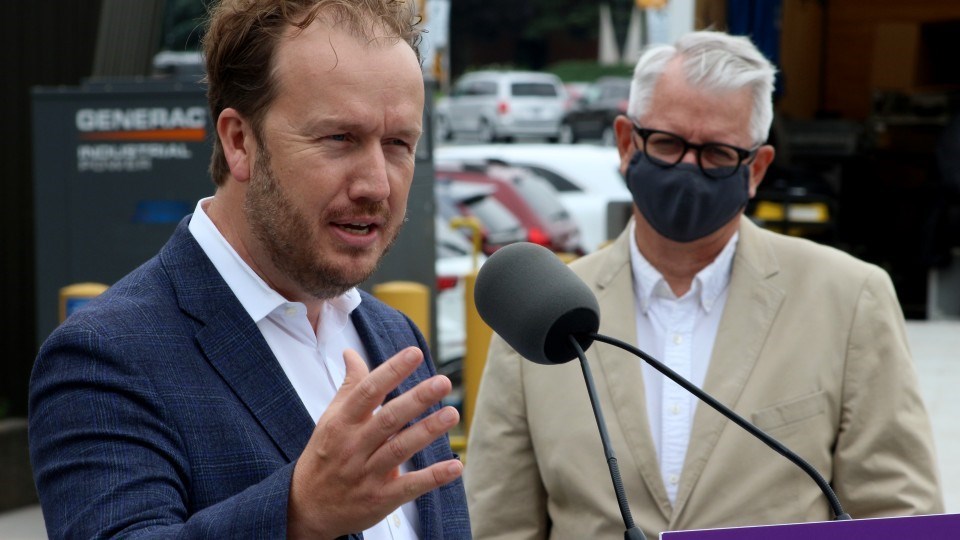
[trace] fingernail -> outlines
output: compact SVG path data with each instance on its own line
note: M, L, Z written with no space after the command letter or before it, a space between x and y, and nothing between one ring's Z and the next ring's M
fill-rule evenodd
M449 408L444 408L446 409L441 410L439 417L441 421L445 424L449 424L454 423L457 419L457 415L453 411L453 410Z
M446 390L446 386L444 378L439 377L435 377L431 383L431 389L436 392L442 392Z
M448 465L448 472L451 474L459 474L462 469L462 465L459 461L455 461Z

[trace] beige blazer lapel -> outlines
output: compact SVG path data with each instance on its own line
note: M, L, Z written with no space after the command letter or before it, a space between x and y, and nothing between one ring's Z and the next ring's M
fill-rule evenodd
M590 350L598 364L613 404L613 411L604 411L607 417L615 420L627 443L630 457L665 521L669 520L672 511L661 476L649 425L641 364L642 360L618 348L604 344L595 344ZM599 333L636 345L636 311L629 254L629 243L632 239L628 227L608 250L608 255L601 262L596 281L589 284L594 290L603 311ZM624 463L626 458L621 449L615 449L618 453L618 463ZM629 496L630 482L624 481Z
M778 263L771 248L758 234L758 228L746 218L741 218L740 236L733 264L728 296L719 327L703 389L727 407L734 408L754 367L784 297L784 291L772 285L768 279L779 271ZM685 504L706 466L723 466L722 456L715 456L716 445L722 431L729 422L731 429L741 429L704 403L698 403L671 523L675 525L684 511L696 513L696 509L685 509ZM703 486L704 489L722 489L726 486ZM752 437L744 431L743 437Z

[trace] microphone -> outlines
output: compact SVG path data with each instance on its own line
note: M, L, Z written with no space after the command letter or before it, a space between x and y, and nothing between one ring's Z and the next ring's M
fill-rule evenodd
M579 358L622 518L625 526L625 540L647 540L642 531L635 525L629 508L617 462L609 437L590 369L583 351L593 343L592 335L599 329L599 306L595 297L588 287L548 249L533 243L514 243L501 248L488 258L478 273L474 293L476 308L482 319L522 356L537 363L547 365L560 364Z
M546 364L560 364L579 357L608 460L613 459L611 475L617 464L612 449L608 449L608 438L584 352L595 341L611 344L632 353L799 467L815 481L829 502L836 520L850 520L850 515L844 512L837 495L818 471L798 455L656 359L630 344L599 334L599 307L595 297L586 284L551 252L542 246L525 243L508 245L494 253L479 270L475 291L475 300L480 317L522 356L537 363ZM618 469L614 481L625 522L629 516L625 498L621 501L622 486ZM546 343L553 339L558 343Z
M585 335L598 331L600 321L599 306L592 292L553 252L536 244L522 242L508 245L495 251L479 270L475 286L475 302L478 313L500 336L524 357L536 363L549 365L565 363L577 357L577 351L569 343L568 336L574 335L582 348L587 349L594 340Z

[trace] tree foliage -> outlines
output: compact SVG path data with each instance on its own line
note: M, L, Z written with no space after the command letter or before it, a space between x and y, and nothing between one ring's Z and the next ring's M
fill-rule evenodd
M543 39L554 32L564 32L592 37L596 37L599 21L599 2L574 0L452 0L451 5L451 30L465 33L473 37L491 40L504 36L525 40ZM635 0L607 0L616 19L624 13L628 14Z
M203 33L207 10L207 6L213 0L167 0L162 37L161 49L176 51L197 50Z

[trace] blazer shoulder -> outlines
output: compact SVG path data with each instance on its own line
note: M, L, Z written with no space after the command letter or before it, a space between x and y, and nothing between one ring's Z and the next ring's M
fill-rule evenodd
M850 279L858 282L876 273L887 273L877 265L862 260L837 248L815 242L808 239L780 234L760 229L758 234L772 250L781 268L784 272L823 274L829 275L831 279L838 280Z
M806 239L779 234L757 228L755 234L744 235L734 263L734 272L761 280L787 291L802 291L804 296L828 301L834 305L847 305L860 301L865 294L888 298L887 302L896 303L896 293L889 275L884 269L874 264L863 261L839 249Z
M141 328L150 321L163 321L169 314L171 309L176 309L176 298L168 280L166 279L158 257L156 256L119 280L64 321L51 335L74 329L83 329L106 336L117 333L122 333L125 328Z

